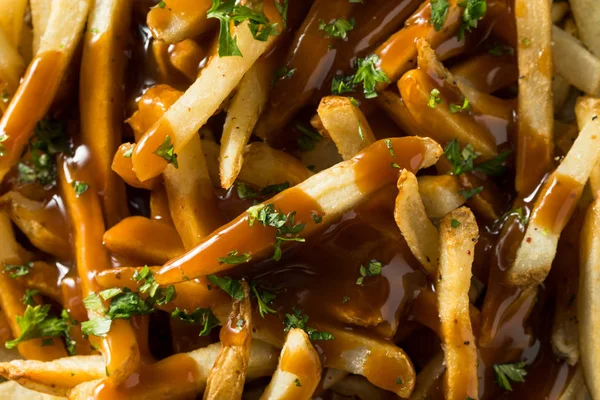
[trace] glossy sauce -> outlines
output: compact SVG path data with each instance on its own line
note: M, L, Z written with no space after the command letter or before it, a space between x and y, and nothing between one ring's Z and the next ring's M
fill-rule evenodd
M547 229L550 233L560 234L573 214L583 190L583 185L576 181L571 177L559 174L553 174L550 179L545 185L545 191L541 194L541 198L532 216L532 221L543 229Z

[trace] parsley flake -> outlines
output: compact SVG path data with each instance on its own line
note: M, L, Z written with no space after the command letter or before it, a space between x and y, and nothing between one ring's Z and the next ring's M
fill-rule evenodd
M355 21L354 17L349 20L343 18L334 19L331 23L326 23L321 20L319 26L319 30L325 32L329 37L339 39L346 39L348 32L353 30L355 27Z
M316 131L302 124L298 123L295 126L296 130L301 134L297 141L298 146L301 151L307 151L314 150L316 143L322 140L323 137Z
M80 181L73 181L72 184L73 189L75 192L77 198L79 197L88 190L89 186L86 182Z
M359 58L356 63L357 67L357 71L353 78L352 83L355 85L362 83L363 87L363 92L366 99L376 98L377 96L375 89L377 83L385 82L389 83L390 81L388 77L383 70L380 69L378 65L380 60L376 54L372 54L364 58Z
M451 222L451 227L453 228L457 228L461 224L458 220L454 219L452 219Z
M464 9L462 17L461 25L459 30L458 39L461 40L464 38L465 32L471 32L472 28L477 28L478 24L478 21L482 19L485 15L487 10L487 5L486 0L463 0L457 4Z
M433 26L436 31L440 31L444 24L448 14L449 6L448 0L430 0L431 6L431 15L430 22Z
M294 328L301 329L305 331L309 337L310 340L333 340L334 336L330 333L317 331L315 328L310 327L307 325L309 318L307 315L303 314L301 310L294 308L294 314L285 314L285 321L284 319L285 326L284 331L287 332Z
M22 299L23 304L30 306L34 306L37 304L34 298L36 296L39 294L39 291L34 289L35 290L26 289L24 295Z
M21 332L18 337L5 343L6 348L11 349L15 347L20 343L34 339L45 339L60 336L65 336L68 328L67 322L63 319L48 315L50 310L50 305L40 305L34 306L28 305L23 316L16 316L16 320Z
M527 374L525 367L526 363L523 361L517 363L497 364L493 364L494 371L496 375L496 380L499 386L505 390L512 391L511 381L515 383L521 383L525 381L525 377Z
M202 329L199 334L199 336L205 336L209 334L213 328L219 325L219 321L210 308L198 308L191 313L187 313L186 311L176 308L171 315L172 318L178 318L183 321L189 324L202 324Z
M359 271L361 276L357 279L356 284L359 285L364 285L364 278L367 277L376 276L381 275L382 269L382 263L375 259L368 262L366 267L362 265L360 266Z
M176 168L178 168L177 154L174 153L174 147L171 140L171 136L167 135L162 143L153 153L164 159L170 164L172 164Z
M27 275L35 265L31 262L28 263L20 265L9 265L5 264L4 266L4 270L5 272L9 272L9 276L14 279L20 277Z
M457 113L464 111L469 112L471 111L471 107L469 101L466 97L465 98L464 96L462 105L458 104L451 104L449 105L449 109L450 113L454 114Z
M482 186L470 189L459 190L459 194L466 200L468 200L474 196L478 194L483 190L483 186Z
M229 252L226 257L218 257L219 264L223 264L234 265L249 262L252 258L249 253L240 254L239 255L237 250L236 250Z
M440 91L436 88L435 88L431 90L429 99L428 103L428 107L432 108L433 110L436 106L436 104L440 104L444 103L440 96Z

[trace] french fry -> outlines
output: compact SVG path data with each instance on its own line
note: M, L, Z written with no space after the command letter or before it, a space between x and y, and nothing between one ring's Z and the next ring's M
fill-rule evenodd
M558 400L584 400L590 398L587 388L585 384L583 370L581 363L576 366L575 372L571 376L569 382L563 390Z
M257 187L262 188L271 185L288 182L292 187L304 181L313 175L311 171L295 158L284 152L272 148L264 142L254 142L246 147L244 154L244 162L238 178L242 181Z
M250 355L250 347L252 340L251 333L253 329L252 314L252 308L250 300L250 289L248 284L243 280L242 285L244 296L243 300L234 300L231 312L226 325L222 327L220 332L221 348L208 377L203 398L205 400L232 399L241 398L243 392Z
M4 177L11 167L17 162L34 130L35 124L45 116L56 94L61 81L66 72L82 34L83 29L90 6L90 0L54 0L46 29L42 37L39 51L25 73L23 80L4 115L0 121L0 132L7 136L7 140L2 143L6 149L6 154L0 158L0 180Z
M133 216L125 219L104 233L102 238L102 242L107 249L113 253L127 257L136 260L140 260L140 264L161 264L184 253L184 246L177 232L174 227L159 220L154 220L139 216Z
M173 144L175 154L181 151L189 141L214 113L230 94L254 63L272 44L275 39L272 35L266 42L253 39L247 22L243 22L232 30L237 39L237 44L244 57L213 57L194 83L167 111L142 138L138 143L133 154L133 163L135 172L141 181L149 179L160 174L167 167L167 160L153 153L169 137Z
M122 109L123 105L121 101L124 97L123 82L126 59L126 42L121 39L127 35L130 26L132 2L116 0L96 0L92 8L87 23L88 28L83 39L83 56L81 61L79 102L81 121L81 141L90 151L90 160L94 166L96 187L101 191L104 214L109 228L128 215L127 203L124 184L111 169L113 155L121 142Z
M9 381L0 384L0 397L7 400L19 400L23 399L34 400L64 400L65 398L42 393L28 389L22 386L15 382Z
M352 375L345 378L332 387L332 391L348 397L353 398L376 400L383 400L389 397L389 393L376 387L370 383L364 378L356 375Z
M68 159L61 157L58 163L58 180L62 195L71 224L75 252L74 256L81 282L82 295L85 297L92 293L97 292L99 287L93 278L97 273L111 268L111 264L108 254L102 244L102 237L104 233L104 221L99 200L92 180L88 178L89 170L80 167L75 169ZM118 384L126 380L130 374L138 369L140 362L140 355L135 336L128 320L114 320L109 333L98 341L106 363L106 371L112 384ZM79 196L74 189L72 184L77 181L82 182L89 182L89 189ZM90 319L99 316L97 311L89 310L87 315Z
M552 262L555 256L559 236L573 212L581 196L583 188L600 156L600 121L592 116L586 121L581 121L580 125L584 126L574 143L562 162L545 182L535 203L530 220L523 239L517 251L514 263L507 271L506 281L512 285L524 286L541 283L546 277L551 267Z
M516 190L523 197L529 195L552 165L553 149L552 136L553 132L552 85L552 75L553 71L552 60L551 33L552 29L550 11L550 3L545 0L515 0L515 11L518 39L518 61L519 73L518 110L518 125L516 161Z
M336 164L342 161L341 157L334 142L328 138L324 138L316 143L314 149L301 153L299 157L302 162L305 166L310 167L312 171L318 172L331 167Z
M21 264L19 245L16 241L8 215L4 212L0 210L0 264L2 264L2 270L0 273L0 305L6 316L10 325L12 333L15 338L19 336L21 332L21 328L17 321L17 316L23 316L25 312L26 308L22 301L26 291L10 277L8 272L3 269L5 265ZM18 346L19 353L24 357L28 359L47 361L67 356L67 354L61 341L57 338L53 338L50 345L42 347L43 339L35 339L22 342Z
M592 96L596 96L600 94L600 60L586 49L580 41L563 30L556 26L552 26L553 52L553 62L556 73L565 78L573 86Z
M191 82L193 82L197 76L200 63L206 56L206 51L192 39L186 39L175 44L169 54L169 58L170 64L184 75Z
M555 110L562 110L571 92L571 85L566 79L559 75L555 74L552 81L553 103Z
M464 204L466 200L460 194L461 187L456 176L448 175L432 175L418 177L418 187L419 193L427 214L431 219L439 219Z
M101 356L73 356L46 362L30 360L15 360L10 362L0 363L0 375L7 379L12 380L27 388L52 395L61 396L67 396L68 392L76 386L83 382L100 379L106 376L104 362Z
M44 204L27 198L20 193L15 191L11 191L3 196L0 201L7 205L7 211L13 222L18 227L37 248L62 260L66 260L70 258L71 254L71 247L69 239L69 233L63 222L63 218L58 207L54 207L48 203Z
M25 65L23 60L16 47L10 41L7 35L0 26L0 88L2 96L2 104L1 109L5 110L7 103L17 90L21 78L25 69Z
M333 368L326 368L323 373L322 383L321 385L323 390L329 389L349 375L349 373L345 371L340 370ZM314 396L318 395L317 391Z
M444 362L444 353L440 352L431 360L427 364L419 373L416 378L416 385L409 400L426 400L430 391L440 377L446 369Z
M571 11L576 22L578 32L581 39L586 46L592 53L598 57L600 57L600 28L597 23L600 14L600 10L597 3L592 0L571 0L569 4Z
M261 59L254 64L242 79L232 100L227 111L227 116L223 129L223 134L221 139L220 166L221 186L226 189L232 186L242 167L243 159L243 152L267 100L271 84L274 69L272 60Z
M390 90L386 90L379 94L379 95L376 99L377 103L398 126L407 135L426 136L413 117L402 98L398 95Z
M143 400L157 400L164 399L183 400L192 398L205 389L208 376L221 350L221 343L215 343L188 353L174 355L142 369L140 376L141 384L119 388L114 388L99 381L84 382L69 393L69 400L87 400L95 394L103 394L112 399ZM263 342L254 339L251 345L246 377L248 381L262 377L269 376L276 370L278 350Z
M157 220L162 222L172 227L173 227L173 221L171 215L168 198L166 191L163 186L159 186L156 190L151 191L150 196L150 218L153 220Z
M478 398L478 387L477 366L478 362L476 346L469 313L469 289L471 282L471 266L473 261L475 246L479 233L476 221L469 209L462 207L450 213L442 219L440 226L440 259L436 287L446 368L446 376L445 395L446 399L463 400L468 397Z
M135 140L139 141L145 132L153 126L164 114L184 93L177 90L166 84L159 84L151 87L143 94L137 102L138 109L126 121L131 127L134 132Z
M498 56L490 54L482 54L470 58L450 69L453 76L458 80L478 91L482 93L490 94L516 83L518 79L518 70L515 56L511 55L504 55Z
M317 353L310 342L306 333L300 329L292 329L288 334L280 357L277 369L265 391L260 398L262 400L280 400L292 398L299 400L307 400L311 399L319 383L321 375L321 364Z
M33 54L36 55L40 45L41 39L46 29L51 12L52 0L30 0L30 6L33 29Z
M376 141L376 140L366 118L358 107L352 103L348 97L338 96L330 96L322 98L317 111L324 128L328 135L335 143L339 152L344 160L348 160L365 148Z
M600 397L600 377L597 372L600 365L600 339L597 334L600 324L600 306L597 283L600 278L600 200L596 200L588 209L581 234L580 253L580 272L579 289L577 301L577 316L579 323L579 334L580 358L586 384L592 398Z
M553 24L556 24L562 21L563 19L569 11L569 3L567 2L558 2L556 3L552 3L551 8L551 19Z
M122 143L114 155L111 167L114 172L126 183L131 186L141 189L152 190L160 186L161 182L161 178L157 177L141 182L137 177L133 169L133 164L131 158L131 153L136 145L129 143Z
M311 177L300 184L279 194L264 204L273 204L278 212L285 213L296 211L296 220L307 224L302 232L303 237L323 226L327 225L336 218L361 202L370 194L397 179L397 169L389 163L414 171L434 164L442 153L442 148L429 138L408 137L378 141L353 158ZM225 226L215 231L195 248L180 258L169 261L156 275L156 279L159 284L168 284L182 281L184 276L195 278L231 268L229 265L220 264L218 258L226 256L230 251L236 251L254 258L271 255L275 241L275 233L272 228L258 224L249 226L249 213L244 213ZM318 225L314 220L312 213L322 215Z
M22 29L24 25L24 21L27 5L27 0L2 0L0 3L0 7L3 11L0 17L0 27L6 34L12 45L17 48L20 42Z
M37 290L43 295L51 298L58 303L62 303L62 294L59 287L55 283L59 281L59 272L56 266L43 262L33 262L33 266L26 275L15 278L15 281L22 285L23 287Z
M208 173L214 188L218 188L221 187L220 180L219 161L220 145L211 139L202 139L202 147L205 158L207 165Z
M200 137L196 134L180 153L178 159L179 168L169 165L165 170L163 175L171 216L173 218L175 227L186 251L194 247L203 239L222 224L221 214L217 206L217 200L214 193Z
M419 192L419 185L415 175L404 169L400 174L397 185L399 192L395 202L394 216L397 224L402 234L413 254L431 277L436 275L439 258L439 235L437 230L429 218L427 214Z
M600 110L600 102L598 99L589 97L582 97L576 102L575 111L579 130L583 129L587 121L597 116ZM600 195L600 161L597 161L590 174L589 183L594 199ZM572 138L574 142L576 136Z
M195 2L191 2L184 0L171 0L167 6L159 7L152 7L147 15L147 24L151 31L154 38L170 44L180 42L188 38L192 38L215 26L207 20L207 12L211 7L212 3L211 0L202 0Z

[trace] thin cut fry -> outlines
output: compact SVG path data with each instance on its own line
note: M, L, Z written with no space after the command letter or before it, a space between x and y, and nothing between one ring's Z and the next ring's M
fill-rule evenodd
M27 388L41 392L59 396L66 396L70 390L81 383L102 378L106 376L104 362L101 356L73 356L45 362L30 360L23 361L17 360L5 363L0 363L0 375L7 379L15 381Z
M562 110L571 92L571 85L566 79L559 75L555 74L553 77L552 85L553 99L554 110Z
M0 397L7 400L20 400L24 399L31 400L63 400L66 398L51 395L30 390L22 386L15 382L11 381L7 381L0 384Z
M416 176L405 169L401 173L397 184L399 192L395 202L394 216L397 224L403 236L412 252L431 277L436 275L439 258L439 238L438 231L429 218L427 214L419 192L419 187Z
M556 73L565 78L571 84L577 88L590 95L597 96L600 92L600 60L586 49L584 47L580 41L563 30L556 26L552 26L553 52L553 62Z
M17 48L20 42L21 34L24 24L24 18L27 6L27 0L0 0L0 9L3 10L0 16L0 28L6 33L8 38L14 47Z
M470 86L477 91L488 94L493 93L517 82L518 76L518 70L515 56L511 55L504 55L500 56L489 54L482 54L470 58L463 62L451 68L452 75L458 80ZM490 75L490 71L495 72Z
M551 167L551 162L553 155L553 145L552 141L553 125L552 75L553 71L552 61L550 1L542 0L515 0L515 13L518 37L518 64L519 68L518 115L518 134L516 158L516 180L515 185L518 193L524 197L530 194L544 175Z
M126 37L130 26L132 2L117 0L96 0L91 10L83 43L83 56L81 61L79 102L81 119L81 141L90 149L90 159L94 166L95 172L94 176L97 188L101 191L105 215L109 228L128 215L124 184L111 169L113 154L121 142L122 109L123 105L121 101L124 97L123 82L126 57L126 42L121 38Z
M558 2L554 3L553 1L551 8L551 19L553 24L556 24L562 21L565 16L569 11L569 3L567 2Z
M281 400L293 398L299 400L310 400L319 383L321 375L321 364L317 353L310 342L306 333L300 329L292 329L288 334L280 357L278 367L265 391L260 398L260 400Z
M366 118L361 111L348 97L338 96L330 96L322 98L317 111L324 129L328 135L336 144L338 151L345 161L353 157L359 152L371 144L376 140Z
M469 299L468 295L471 282L471 266L473 261L475 246L479 233L476 221L469 209L463 207L452 212L443 218L440 225L440 259L436 289L438 296L438 305L445 356L446 372L445 397L449 400L463 400L468 397L478 398L478 383L477 370L478 362L476 346L469 313Z
M170 0L167 7L152 7L147 15L147 23L152 33L154 38L170 44L179 42L185 39L194 37L204 32L213 26L207 19L207 12L211 7L212 3L211 0L188 1L186 0Z
M600 8L598 7L598 3L593 0L570 0L569 3L571 11L576 22L578 32L581 39L586 46L592 53L598 57L600 57L600 27L597 22L600 15Z
M33 31L33 54L36 55L38 51L40 45L41 39L46 29L51 12L52 0L30 0L30 7L32 19Z
M419 193L427 214L432 219L439 219L454 210L463 205L466 201L464 197L460 195L461 186L457 177L450 175L440 175L436 176L422 176L418 178L418 185Z
M131 158L131 153L136 145L129 143L122 143L114 155L111 168L124 182L133 187L141 189L152 190L157 189L161 183L161 178L157 177L141 182L137 177L133 169L133 164Z
M133 216L125 219L104 233L102 241L105 247L113 253L135 260L139 260L141 264L162 264L170 259L181 255L184 251L183 243L174 227L159 220L154 220L139 216Z
M598 99L589 97L582 97L576 102L575 111L577 119L577 124L580 130L582 130L587 122L595 116L598 116L600 109L600 102ZM589 183L594 199L600 195L600 159L593 168L589 178Z
M509 284L522 286L541 283L546 277L549 271L555 255L559 236L573 212L579 200L580 196L593 168L600 156L600 121L593 117L581 123L584 127L562 162L546 181L543 186L536 202L524 237L518 249L514 263L507 272L506 280Z
M0 53L3 57L0 57L0 89L2 96L2 110L6 109L6 100L13 96L17 90L21 78L25 69L24 61L18 52L16 46L12 45L3 29L0 26Z
M444 372L446 368L444 361L444 353L440 352L431 360L427 364L417 375L415 388L409 400L426 400L430 390L437 382L437 381Z
M208 377L203 400L236 399L241 398L244 388L250 355L250 347L252 340L251 334L253 329L252 314L252 308L250 300L250 288L246 282L242 282L244 296L243 300L234 300L227 324L222 327L220 332L221 348Z
M15 278L15 281L19 282L25 288L37 290L42 294L52 299L58 303L62 303L62 294L59 287L55 283L59 281L59 272L56 266L43 262L32 262L33 267L30 269L29 273L24 276Z
M568 385L564 388L558 400L585 400L590 398L584 379L583 369L581 364L578 364L574 372L570 378Z
M351 398L367 399L372 400L383 400L389 397L389 393L388 392L376 387L370 383L364 378L356 375L352 375L347 377L333 386L332 391Z
M315 175L298 185L279 194L264 204L273 204L278 211L284 213L296 211L295 220L307 224L302 232L303 237L323 226L327 225L343 213L360 203L370 194L397 179L397 170L394 165L416 172L418 169L433 165L442 153L441 147L429 138L407 137L379 141L370 146L354 158ZM244 213L227 225L215 231L195 248L180 258L170 261L156 275L156 280L161 284L180 282L186 276L191 279L231 268L231 265L220 264L218 258L226 256L229 252L234 251L254 257L263 257L272 255L275 233L272 228L257 224L249 226L249 213ZM318 225L312 216L315 212L322 216Z
M159 400L163 399L178 400L184 400L192 398L204 390L209 373L221 349L221 343L215 343L203 348L187 353L173 355L156 363L143 368L140 373L140 380L143 384L119 388L114 388L97 380L84 383L76 387L69 394L69 400L87 400L97 394L105 395L112 400ZM247 368L247 381L262 377L269 376L275 371L277 364L278 350L263 342L253 339L250 349L250 356Z
M421 129L410 112L402 98L398 95L390 90L386 90L379 94L376 100L378 104L406 135L426 136Z
M139 142L133 154L133 163L135 171L141 181L147 180L161 173L167 167L167 161L154 153L168 136L173 144L175 153L180 152L197 132L215 112L221 104L237 85L256 60L270 47L274 40L272 35L265 43L254 39L248 26L248 22L244 22L234 28L238 46L244 57L213 57L195 82L168 110L151 129L147 131Z
M6 154L0 158L0 179L4 178L9 169L15 164L20 157L26 144L34 131L35 124L45 116L56 94L61 81L66 71L81 36L90 5L91 0L54 0L46 31L42 37L39 51L25 73L23 80L4 115L0 121L0 132L7 136L7 140L2 143L6 149Z
M583 229L581 233L580 254L580 275L578 301L577 305L578 309L577 315L579 322L579 331L580 357L586 383L592 398L598 398L600 394L600 376L598 372L600 365L600 338L597 333L600 328L600 300L598 283L600 279L600 200L596 200L590 207L586 215Z
M226 189L232 186L242 167L244 149L264 107L268 96L273 74L272 60L261 59L248 71L241 81L229 106L221 140L220 165L221 186Z

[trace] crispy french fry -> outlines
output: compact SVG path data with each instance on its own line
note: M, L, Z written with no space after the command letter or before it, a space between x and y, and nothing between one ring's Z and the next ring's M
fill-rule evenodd
M59 272L56 266L43 262L33 262L33 266L29 271L29 273L21 277L17 277L15 280L24 287L37 290L42 294L53 299L58 303L62 303L62 294L59 287L55 283L59 281Z
M169 60L172 66L183 74L191 82L193 82L197 76L200 63L206 56L205 50L192 39L186 39L180 42L175 43L172 49L169 53Z
M287 182L293 187L311 177L313 173L295 158L284 152L272 148L264 142L254 142L247 146L244 153L244 162L238 178L242 181L257 187L262 188L271 185Z
M572 85L590 95L597 96L600 92L600 60L586 49L580 41L563 30L556 26L552 26L553 52L553 61L556 72L567 80Z
M2 0L0 3L0 7L3 11L0 17L0 28L6 33L8 38L16 49L20 42L21 34L24 24L24 18L27 6L27 0Z
M13 337L19 336L21 332L21 328L17 321L17 316L23 316L25 312L26 308L22 301L26 291L10 277L8 272L4 270L4 265L8 265L21 264L20 252L18 243L16 242L9 217L5 212L0 211L0 264L2 264L2 270L0 273L0 306L5 313L10 325ZM47 361L66 356L67 354L61 341L57 338L52 338L52 343L48 346L42 347L42 339L35 339L22 342L18 346L19 353L24 357L28 359Z
M83 55L81 64L79 102L81 121L81 141L90 149L90 158L95 170L94 176L97 188L101 191L104 214L109 228L128 215L127 203L124 184L111 169L113 155L121 142L122 109L123 105L121 99L124 99L123 81L126 58L126 43L122 38L126 36L130 25L132 2L116 0L96 0L90 12L83 44Z
M159 84L151 87L141 96L137 103L138 109L126 121L133 129L136 141L139 141L145 132L153 126L155 122L159 120L164 114L184 93L177 90L166 84Z
M579 290L577 302L577 316L579 323L579 333L580 357L586 384L593 399L600 396L600 377L597 372L600 365L600 338L597 333L600 326L600 305L598 293L598 282L600 278L600 200L596 200L589 208L586 215L583 229L581 233L580 254L580 271Z
M7 35L0 26L0 54L2 55L0 58L0 88L2 96L2 104L1 109L4 110L11 98L17 90L21 78L25 69L25 65L23 60L16 47L10 41Z
M30 0L30 5L33 29L33 54L36 55L40 45L41 39L46 29L50 15L52 3L52 0Z
M598 99L587 97L582 97L577 101L575 109L579 130L583 129L587 121L588 121L598 115L598 111L600 111L600 103ZM592 169L589 179L589 183L594 199L600 195L600 159ZM571 130L571 135L574 135L572 139L574 142L576 135ZM565 134L567 142L570 136L566 135Z
M570 94L571 90L571 85L566 79L559 75L555 74L552 81L553 103L555 110L562 110Z
M133 164L131 158L131 153L136 145L129 143L122 143L114 155L111 167L114 172L126 183L131 186L142 189L151 190L155 189L161 185L161 178L157 177L141 182L137 177L133 169Z
M439 378L444 372L446 368L444 361L444 353L440 352L431 360L427 364L419 373L416 378L416 385L409 400L426 400L430 390L436 383Z
M152 33L154 38L169 43L176 43L188 38L192 38L215 26L207 20L207 12L211 7L212 3L211 0L201 0L193 2L185 0L170 0L168 6L158 7L152 7L147 15L147 23Z
M415 120L401 97L392 91L386 90L379 94L376 100L378 104L387 114L402 130L406 135L426 136L420 128L418 123Z
M57 165L59 186L71 223L77 269L81 282L82 295L85 297L99 288L93 277L98 273L111 268L111 264L108 254L102 244L102 237L104 233L104 223L100 203L93 181L89 179L89 170L80 167L75 169L68 159L61 157ZM100 350L105 359L108 378L114 385L122 382L140 366L140 355L135 336L128 320L116 320L112 323L110 332L100 340ZM75 191L72 184L77 181L90 183L87 191L79 195ZM99 316L97 311L89 310L87 315L90 319Z
M515 14L517 26L518 40L519 89L518 96L518 134L516 160L516 180L515 185L518 193L523 196L529 195L552 165L553 149L552 137L553 131L553 125L552 74L553 70L552 61L550 3L545 0L515 0Z
M463 400L468 397L478 398L478 387L477 366L478 362L476 346L469 313L469 299L468 295L471 282L471 266L473 261L475 246L479 233L476 221L469 209L462 207L452 212L443 218L440 225L440 258L436 289L438 296L438 305L445 358L446 374L445 397L450 400Z
M397 179L397 170L389 163L395 163L399 167L414 171L434 164L442 153L441 147L431 139L414 137L389 139L389 141L379 141L370 146L354 158L330 168L279 194L264 204L273 204L278 212L287 213L296 211L296 220L307 224L302 233L303 237L329 223L346 211L360 203L370 194ZM226 256L230 251L237 251L241 254L248 253L252 258L271 256L275 239L275 233L271 227L263 226L259 223L249 226L249 213L244 213L227 225L215 231L195 248L180 258L169 261L156 275L157 282L164 284L179 282L186 276L192 278L206 275L231 268L231 266L220 264L218 258ZM315 212L323 216L318 225L312 216Z
M81 384L69 393L69 400L87 400L95 394L102 394L116 400L158 400L163 399L182 400L192 398L203 391L206 386L208 376L221 350L221 343L216 343L188 353L174 355L142 369L139 377L142 384L118 388L114 388L99 381L93 381ZM270 375L274 372L277 365L278 350L263 342L253 339L250 349L250 355L247 367L247 381Z
M438 219L461 206L465 203L465 198L459 194L461 187L456 176L449 175L439 175L435 176L422 176L418 178L418 189L426 212L430 219Z
M376 400L383 400L390 396L388 392L376 387L370 383L365 378L355 375L350 375L332 387L332 391L348 397L353 398Z
M306 333L300 329L292 329L288 334L280 356L279 363L270 383L260 398L262 400L280 400L292 398L299 400L310 400L319 383L321 375L321 364L317 353L310 342Z
M35 124L45 116L54 98L81 36L90 5L91 0L54 0L46 31L42 37L39 51L25 73L23 80L4 115L0 121L0 130L8 139L2 143L6 149L6 154L0 158L0 179L4 178L9 169L18 161L26 144L34 131Z
M0 384L0 397L7 400L19 400L23 399L32 400L64 400L64 397L55 396L31 390L24 387L15 382L9 381Z
M581 364L578 364L574 372L570 378L569 382L563 390L558 400L584 400L590 398L584 379L583 369Z
M593 117L580 122L584 126L563 161L545 182L535 203L533 211L523 239L517 251L515 261L507 272L506 280L509 284L522 286L541 283L546 277L549 271L555 255L559 236L573 212L581 196L583 188L600 156L600 121Z
M133 216L125 219L104 233L102 238L102 242L107 249L113 253L137 260L140 260L140 264L161 264L172 258L179 256L184 253L184 246L177 232L174 227L159 220L154 220L139 216Z
M366 118L358 107L352 103L348 97L338 96L330 96L322 98L317 111L324 129L337 146L339 152L344 160L348 160L354 156L359 152L371 144L376 140Z
M203 239L222 224L222 217L217 205L217 201L209 174L208 167L204 154L200 137L196 134L180 153L178 159L179 167L177 168L171 165L166 168L163 175L171 216L186 251L194 247Z
M324 138L315 144L314 149L301 153L300 158L303 164L312 170L318 172L331 167L336 164L342 161L341 157L334 142L328 138Z
M397 224L402 234L413 254L425 269L431 277L436 275L439 258L439 235L437 230L429 218L427 214L419 192L419 185L414 174L404 169L400 174L397 185L399 192L395 202L394 216Z
M458 80L470 86L474 89L480 92L490 94L517 82L518 76L518 70L515 56L511 55L504 55L498 56L490 54L482 54L470 58L450 69L453 76Z
M250 347L252 340L251 333L253 329L252 314L252 308L250 300L250 288L246 282L242 282L244 296L243 300L234 300L231 312L226 325L222 327L220 332L221 348L208 377L203 398L205 400L234 399L241 398L243 392L250 355Z
M59 396L66 396L70 390L81 383L102 378L106 376L104 362L101 356L73 356L45 362L30 360L17 360L9 362L0 363L0 375L7 379L17 382L23 386L30 389L49 394Z
M600 13L600 9L594 0L571 0L569 4L571 11L576 22L578 32L581 39L589 50L598 57L600 57L600 28L597 23Z
M221 186L226 189L232 186L242 167L244 149L263 109L267 100L273 74L273 60L261 59L254 64L242 79L234 96L229 106L221 140L220 165Z
M180 152L197 132L215 112L258 58L269 48L275 39L272 35L266 42L253 39L247 22L243 22L233 29L238 46L244 57L213 57L194 83L144 135L137 145L133 154L133 161L134 169L140 180L144 181L160 174L167 167L167 160L153 153L169 137L173 144L175 153Z

